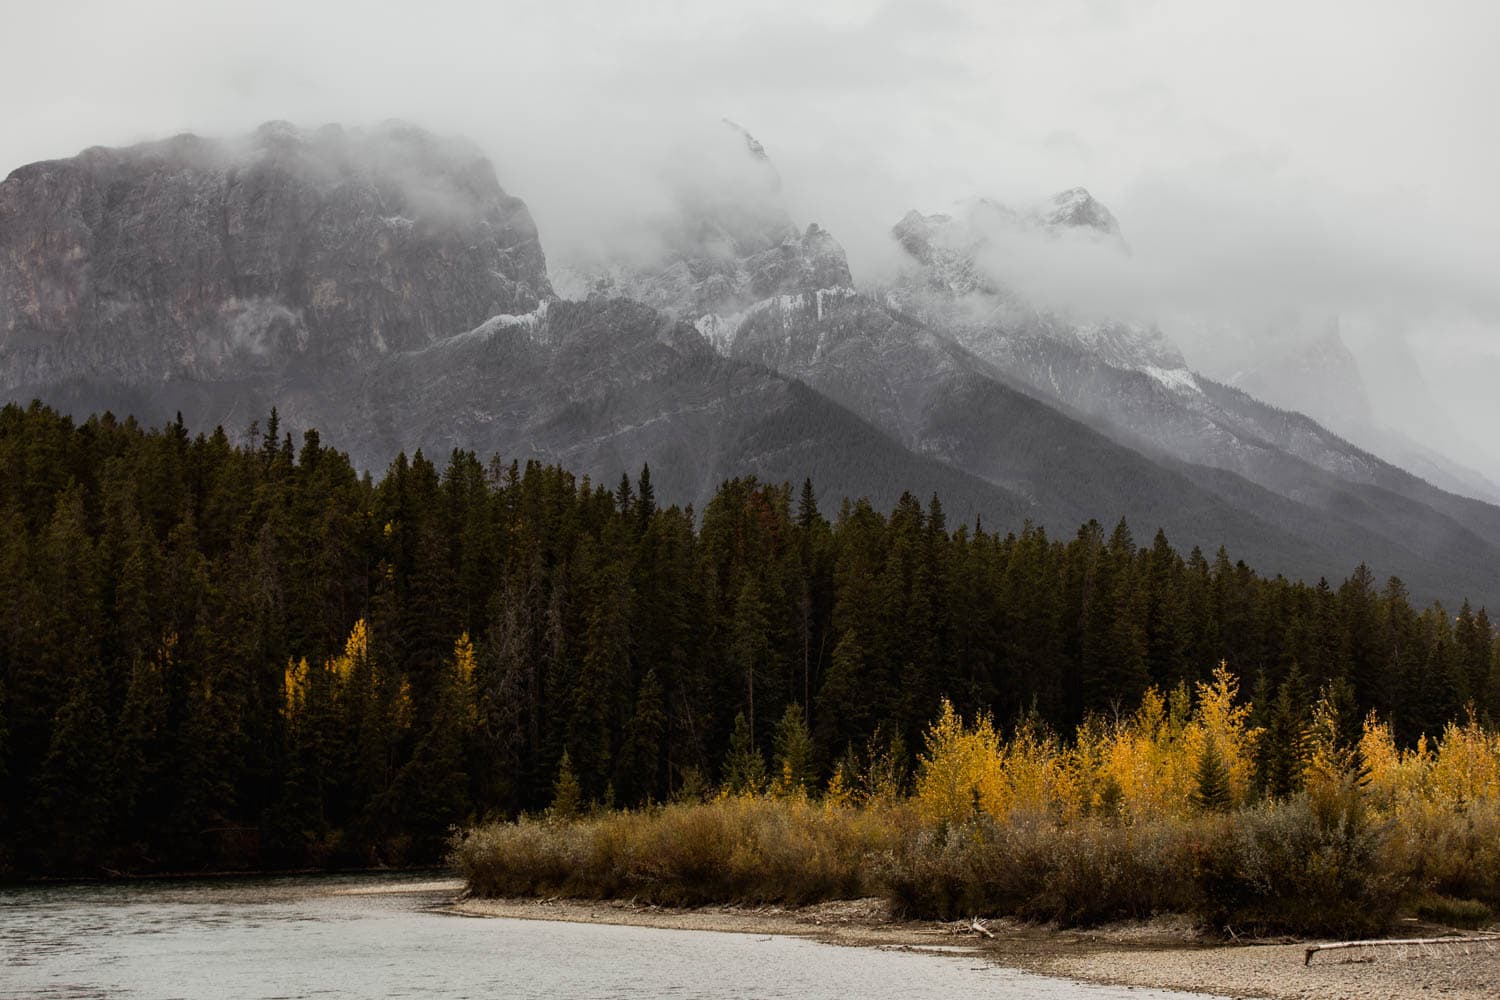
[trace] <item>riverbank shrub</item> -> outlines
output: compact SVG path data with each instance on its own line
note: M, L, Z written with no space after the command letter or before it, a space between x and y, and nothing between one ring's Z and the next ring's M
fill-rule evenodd
M1341 788L1303 793L1285 802L1267 802L1241 811L1229 824L1221 840L1205 846L1197 868L1197 914L1209 927L1220 931L1363 937L1383 932L1393 922L1414 885L1407 872L1380 865L1380 845L1390 832L1390 821L1375 821L1369 814L1358 788L1351 784Z
M1018 817L1004 824L981 815L966 823L923 829L904 843L901 850L873 861L882 885L897 912L915 918L956 919L973 915L1012 916L1072 926L1192 910L1196 899L1191 875L1196 830L1189 824L1160 822L1131 828L1088 819L1061 826L1043 817Z
M906 807L829 805L798 796L778 798L730 794L702 803L679 803L637 811L607 812L570 821L549 816L481 826L457 837L449 859L475 894L487 896L558 895L585 898L632 898L657 904L696 905L717 902L802 904L874 894L878 890L866 858L894 850L914 827L911 812Z
M1092 719L1067 742L1032 722L1020 722L1007 737L986 714L966 722L946 700L927 734L908 795L899 793L905 782L872 782L841 765L820 801L784 783L780 794L744 790L632 812L604 812L568 820L564 813L477 828L456 840L452 859L477 894L631 897L670 905L730 902L797 904L880 893L904 916L943 919L1004 915L1071 926L1172 913L1192 915L1214 933L1358 936L1380 932L1422 897L1474 900L1474 907L1452 909L1455 922L1473 921L1478 907L1500 907L1500 738L1474 720L1448 726L1439 739L1399 749L1389 726L1372 717L1359 726L1339 714L1336 693L1325 694L1278 763L1275 783L1256 779L1262 733L1223 665L1206 683L1165 696L1149 690L1137 712L1108 723Z

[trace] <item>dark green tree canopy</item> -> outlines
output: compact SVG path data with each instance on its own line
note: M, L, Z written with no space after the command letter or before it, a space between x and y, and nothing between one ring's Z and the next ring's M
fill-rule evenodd
M558 467L471 454L397 456L378 478L362 474L313 430L292 431L275 412L241 445L222 430L192 437L180 420L156 431L107 414L77 423L39 404L0 408L0 874L394 863L436 858L450 825L484 818L699 796L715 781L742 788L821 788L838 767L873 794L900 785L941 696L963 711L1071 734L1086 715L1130 712L1147 686L1188 689L1222 659L1256 687L1256 722L1268 735L1255 762L1257 793L1274 798L1295 792L1310 707L1319 691L1336 694L1341 738L1355 770L1360 719L1377 708L1407 744L1468 711L1500 719L1500 662L1486 609L1415 608L1398 580L1383 584L1362 564L1337 585L1264 578L1225 552L1179 554L1154 526L1090 523L1065 540L1030 525L948 526L940 499L906 495L887 513L858 498L819 498L814 486L728 479L700 514L655 495L650 468L605 470L614 490ZM1208 751L1197 776L1204 808L1218 808L1222 781Z

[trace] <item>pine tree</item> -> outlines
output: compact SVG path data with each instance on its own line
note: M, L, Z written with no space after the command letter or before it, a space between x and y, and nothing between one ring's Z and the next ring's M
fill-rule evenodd
M399 804L404 830L414 838L419 857L434 856L446 841L450 827L464 820L469 812L468 790L469 780L465 768L465 753L473 718L471 691L475 653L466 632L455 642L452 657L438 684L435 705L407 763L397 775L392 791Z
M649 465L643 465L638 482L638 497L635 509L638 533L644 534L656 510L654 489L651 483Z
M615 741L627 710L630 645L631 593L622 566L612 563L599 569L594 582L599 595L587 618L583 655L575 688L571 692L571 708L566 741L584 793L590 801L600 800L612 778Z
M760 751L754 744L748 723L743 713L736 715L723 771L725 787L734 794L753 795L761 793L766 788L766 765Z
M583 801L581 788L567 751L565 750L558 764L553 790L550 814L553 818L564 821L573 819L580 815Z
M1093 814L1112 825L1118 822L1122 817L1125 801L1124 791L1117 778L1111 773L1105 776L1094 803Z
M795 703L788 705L776 728L774 743L776 766L776 788L779 794L797 794L810 792L816 780L813 764L813 744L802 707Z
M1136 578L1136 550L1127 524L1122 518L1102 551L1094 555L1093 579L1086 585L1082 618L1081 655L1083 663L1083 701L1086 708L1105 714L1134 709L1150 682L1146 653L1144 596Z
M1256 746L1255 756L1254 787L1257 794L1270 799L1285 799L1301 788L1307 764L1307 731L1309 723L1305 691L1300 671L1293 665L1291 674L1278 686L1274 699L1261 696L1266 704L1261 736Z
M1468 696L1477 703L1482 701L1486 693L1490 662L1490 648L1493 641L1492 629L1486 612L1483 608L1476 614L1469 601L1464 600L1454 625L1453 638L1458 650L1457 655L1458 667L1464 672Z
M628 473L623 473L614 495L615 504L620 514L630 516L634 508L634 495Z
M797 522L800 529L805 532L810 531L816 522L820 520L821 516L819 512L816 496L811 479L805 477L799 497Z
M743 680L744 703L750 734L754 735L756 717L756 681L758 676L769 673L771 649L768 636L770 625L762 580L758 575L751 574L746 576L734 606L734 613L731 625L729 650L732 667Z
M1496 638L1491 647L1488 681L1485 689L1486 693L1483 708L1487 711L1489 719L1492 725L1500 725L1500 638Z
M1228 766L1214 738L1210 735L1206 738L1195 769L1195 789L1192 796L1193 805L1206 812L1228 812L1233 806L1233 796Z
M534 647L538 630L535 622L538 585L530 580L523 584L518 574L506 580L490 601L489 626L480 648L476 688L478 758L473 769L476 802L505 816L524 808L531 792L530 753L538 742L540 698L538 663L542 652Z
M863 644L857 632L849 630L841 636L833 651L830 667L818 695L818 743L824 747L848 745L872 730L874 715L871 706L870 682Z
M663 692L654 669L648 669L641 681L634 702L634 710L626 729L615 773L614 787L622 793L625 804L638 804L660 799L661 789L661 750L667 724Z

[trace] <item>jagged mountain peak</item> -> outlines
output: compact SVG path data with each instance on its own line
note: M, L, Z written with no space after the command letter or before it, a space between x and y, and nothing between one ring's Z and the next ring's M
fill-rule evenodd
M693 325L721 352L727 352L741 320L751 311L777 300L805 296L816 302L818 293L852 288L853 282L844 248L830 232L814 221L801 228L794 222L780 191L779 178L762 144L740 125L726 118L722 124L744 143L725 146L716 135L704 140L712 147L696 171L676 178L669 211L641 219L630 245L620 250L563 262L555 269L558 288L568 296L628 296Z
M1044 224L1050 227L1084 228L1091 229L1108 236L1119 237L1121 233L1118 222L1109 209L1096 199L1083 187L1075 187L1055 194L1038 214Z
M902 243L940 244L950 250L972 254L1002 238L1028 235L1037 232L1056 234L1088 232L1123 242L1121 229L1115 215L1083 187L1074 187L1058 193L1038 204L1019 210L992 198L973 196L957 201L949 212L923 214L913 208L893 228Z

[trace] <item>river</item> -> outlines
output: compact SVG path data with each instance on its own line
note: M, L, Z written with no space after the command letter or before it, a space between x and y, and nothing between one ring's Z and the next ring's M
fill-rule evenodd
M1188 995L1082 985L984 965L978 958L830 946L798 938L468 917L444 910L453 890L434 886L431 875L352 875L0 887L0 998L265 998L504 998L518 1000L595 998L795 998L799 1000L957 1000L974 997L1056 1000L1180 1000Z

